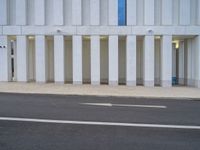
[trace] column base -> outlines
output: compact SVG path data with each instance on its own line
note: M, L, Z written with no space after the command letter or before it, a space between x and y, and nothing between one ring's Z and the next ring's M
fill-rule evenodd
M195 82L195 86L196 88L200 88L200 80L196 80Z
M37 84L46 84L48 82L46 81L36 81Z
M195 80L191 79L187 79L187 86L192 86L190 87L195 86Z
M164 80L161 81L161 86L164 87L172 87L172 81Z
M73 85L82 85L82 81L73 81Z
M91 81L91 85L100 85L100 81Z
M136 81L126 81L126 85L129 86L136 86Z
M109 85L112 86L117 86L118 85L118 81L109 81Z
M144 86L147 87L154 87L154 81L144 81Z
M65 82L63 81L55 81L55 84L65 84Z
M179 85L184 85L184 83L185 79L183 78L179 78L178 81Z

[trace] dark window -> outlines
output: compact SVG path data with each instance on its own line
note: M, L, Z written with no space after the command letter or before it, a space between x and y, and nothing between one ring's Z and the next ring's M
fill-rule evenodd
M126 0L118 0L118 25L121 26L125 26L126 24Z

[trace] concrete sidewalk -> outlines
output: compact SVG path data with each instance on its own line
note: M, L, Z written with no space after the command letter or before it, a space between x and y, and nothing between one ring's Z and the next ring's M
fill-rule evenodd
M0 83L0 92L3 93L21 93L42 94L51 94L72 95L82 95L109 96L113 96L134 97L141 97L170 98L191 98L200 99L200 89L189 87L179 87L165 88L159 87L149 88L141 86L134 87L120 86L114 86L102 85L98 86L86 85L76 85L66 84L62 85L51 83L44 84L30 83L22 83L11 82L7 83Z

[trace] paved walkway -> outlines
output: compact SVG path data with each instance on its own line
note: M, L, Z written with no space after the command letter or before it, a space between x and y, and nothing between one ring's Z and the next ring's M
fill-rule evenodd
M25 93L46 94L51 94L72 95L86 95L107 96L114 96L135 97L154 97L161 98L159 97L166 98L195 98L200 99L200 89L188 87L180 87L164 88L160 87L148 88L141 86L134 87L120 86L114 86L102 85L98 86L86 85L76 85L66 84L62 85L51 83L46 84L28 83L22 83L11 82L7 83L0 83L0 92L11 93Z

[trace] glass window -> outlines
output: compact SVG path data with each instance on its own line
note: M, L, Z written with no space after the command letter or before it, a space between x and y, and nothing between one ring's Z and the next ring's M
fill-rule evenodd
M118 24L119 26L123 26L126 25L126 0L118 0Z

